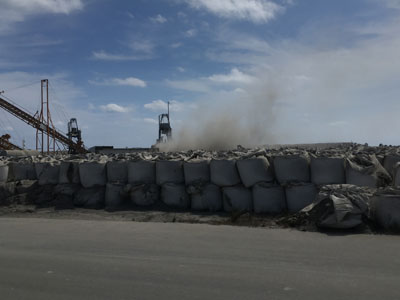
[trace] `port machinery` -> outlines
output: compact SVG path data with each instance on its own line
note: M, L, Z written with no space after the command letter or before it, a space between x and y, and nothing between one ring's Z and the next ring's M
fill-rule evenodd
M81 136L81 131L79 130L77 120L73 118L68 124L68 134L66 135L57 130L54 126L51 117L49 106L49 83L48 79L43 79L41 82L41 109L33 115L29 113L24 109L13 104L5 99L4 92L0 92L0 107L9 113L36 129L36 150L40 151L43 155L45 153L49 154L68 149L68 153L75 154L87 152L83 144ZM0 139L1 143L10 147L12 147L12 145L5 136Z

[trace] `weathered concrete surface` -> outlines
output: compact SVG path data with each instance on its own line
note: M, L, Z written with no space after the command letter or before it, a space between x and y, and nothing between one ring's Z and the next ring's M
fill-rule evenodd
M3 299L195 299L399 299L400 263L398 256L400 249L400 238L395 236L360 235L331 236L315 233L273 229L262 229L200 225L96 221L0 218L0 294Z

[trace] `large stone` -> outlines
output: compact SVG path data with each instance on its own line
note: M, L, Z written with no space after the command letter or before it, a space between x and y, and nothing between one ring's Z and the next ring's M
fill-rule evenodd
M294 155L292 156L279 156L275 157L273 162L274 166L275 174L277 181L282 184L293 182L310 182L310 171L308 159L302 156Z
M107 181L106 174L106 165L105 163L97 162L84 162L79 164L79 174L82 186L87 189L92 188L96 186L105 186Z
M210 166L211 182L216 185L222 187L234 186L240 184L241 182L236 166L236 160L211 160Z
M155 162L151 161L138 161L134 162L128 162L128 183L133 184L141 184L145 183L147 184L151 184L156 182L156 173Z
M252 198L252 194L251 190L246 188L242 186L235 186L233 187L227 187L223 188L223 203L224 211L229 212L251 212L253 208Z
M286 200L288 211L290 213L295 213L300 211L300 210L314 202L317 195L317 190L313 184L303 184L301 185L290 185L285 188Z
M315 184L319 185L334 184L346 184L345 169L345 162L344 158L324 157L311 157L311 181Z
M209 162L207 161L192 161L190 162L185 162L184 165L184 173L185 181L186 185L189 185L199 183L206 183L210 182L210 173Z
M274 179L274 175L269 163L266 157L261 156L256 158L251 158L237 161L237 166L241 180L243 184L246 188L249 188L256 184L260 182L272 182Z
M280 186L274 185L267 183L260 183L255 185L252 189L253 201L254 212L259 213L278 214L283 213L286 209L285 190Z
M183 165L182 161L158 161L156 164L156 181L159 186L163 185L167 183L182 184L184 183L184 180Z

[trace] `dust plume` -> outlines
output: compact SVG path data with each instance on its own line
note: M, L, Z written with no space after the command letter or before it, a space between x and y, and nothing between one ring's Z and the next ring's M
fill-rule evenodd
M273 144L275 139L273 132L273 128L275 121L275 104L278 97L278 89L269 85L268 88L262 89L257 92L252 91L251 94L243 90L238 91L229 97L224 99L215 99L212 101L201 102L193 112L182 123L179 129L174 132L174 141L161 146L161 150L171 151L197 149L214 150L227 150L237 148L238 145L245 147L251 147L266 144Z

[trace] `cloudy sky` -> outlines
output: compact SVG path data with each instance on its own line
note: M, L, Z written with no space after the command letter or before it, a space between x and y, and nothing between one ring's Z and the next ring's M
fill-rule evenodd
M9 98L32 113L38 109L40 101L40 79L49 78L52 115L56 127L65 132L68 118L77 117L86 146L111 145L122 147L147 147L154 143L158 133L157 116L166 110L166 102L170 100L172 124L176 141L186 147L222 147L219 142L228 146L282 143L350 141L374 144L399 144L400 110L400 0L115 0L0 0L0 89ZM28 147L34 147L34 130L5 112L0 110L0 134L9 133L17 145L24 139Z

